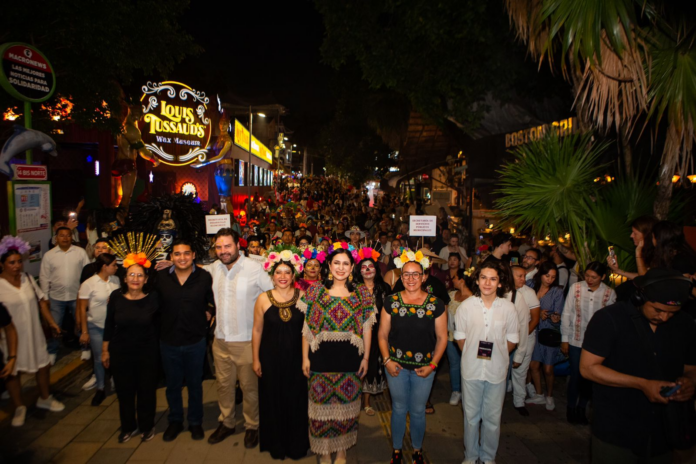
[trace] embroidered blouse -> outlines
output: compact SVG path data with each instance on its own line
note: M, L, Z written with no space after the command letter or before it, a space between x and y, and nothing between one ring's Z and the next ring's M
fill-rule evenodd
M440 299L429 293L421 304L408 304L404 302L400 292L388 297L384 309L391 314L391 329L388 337L390 358L399 363L405 369L413 370L427 365L432 361L437 340L435 329L435 320L445 312L445 305Z
M364 346L363 335L365 328L371 328L376 321L375 310L372 298L366 287L362 284L356 284L354 292L346 297L337 297L331 296L325 286L319 281L310 286L297 303L297 308L305 314L305 322L303 330L303 335L308 342L313 352L318 350L321 343L325 341L348 341L358 348L359 354L364 354Z
M581 349L584 338L584 334L588 324L595 313L600 309L616 302L616 292L602 282L596 291L592 291L589 287L586 282L582 281L574 284L570 287L562 315L561 324L562 342L567 342L571 345Z

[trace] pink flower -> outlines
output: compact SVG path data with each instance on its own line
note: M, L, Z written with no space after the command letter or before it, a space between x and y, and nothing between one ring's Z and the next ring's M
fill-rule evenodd
M293 254L292 259L291 257L291 262L295 264L299 263L300 262L300 258L297 254Z
M319 262L323 264L325 261L327 256L326 252L322 251L318 253L316 258Z
M310 259L312 255L312 251L308 248L306 248L303 253L303 256L308 259Z
M271 252L268 256L268 260L274 262L275 262L279 261L280 257L278 253L275 252Z
M271 267L271 263L269 261L265 261L263 265L264 270L268 272L269 271Z

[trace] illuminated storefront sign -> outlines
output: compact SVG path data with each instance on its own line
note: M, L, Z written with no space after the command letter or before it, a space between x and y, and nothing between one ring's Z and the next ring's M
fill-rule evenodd
M249 132L239 121L235 119L234 136L234 143L238 146L246 151L249 151ZM252 136L251 140L252 148L251 153L266 162L272 163L272 153L265 145L258 141L256 137Z
M575 118L571 117L566 119L526 129L511 133L505 134L505 144L506 148L518 146L541 138L550 130L554 130L561 136L567 135L575 132Z
M204 92L199 92L184 84L172 80L159 83L149 83L142 87L143 94L141 98L144 116L139 124L145 146L163 163L175 166L182 166L197 162L205 162L208 156L208 146L212 133L211 122L208 107L209 99Z

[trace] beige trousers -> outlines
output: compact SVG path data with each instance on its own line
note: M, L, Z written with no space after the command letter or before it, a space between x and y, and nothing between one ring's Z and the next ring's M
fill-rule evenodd
M229 428L235 427L235 388L238 379L243 393L243 411L246 429L258 430L259 420L258 378L252 368L252 346L251 341L245 342L228 342L215 338L213 345L213 351L217 384L218 400L220 411L219 421Z

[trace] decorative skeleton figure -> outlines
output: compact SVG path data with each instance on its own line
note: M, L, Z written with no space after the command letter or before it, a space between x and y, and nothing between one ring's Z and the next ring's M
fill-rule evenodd
M416 362L420 363L423 358L423 355L421 353L417 353L416 352L415 357Z
M400 358L402 357L403 353L401 349L397 349L396 354L397 354L397 358L401 359Z
M172 245L177 233L176 223L171 216L171 210L163 210L163 218L158 225L158 234L160 238L159 245L157 249L157 255L154 260L158 261L167 260Z
M419 308L417 311L417 315L420 319L421 318L425 315L425 310L423 308Z
M402 318L403 317L405 316L407 312L406 308L402 307L399 310L399 314Z

